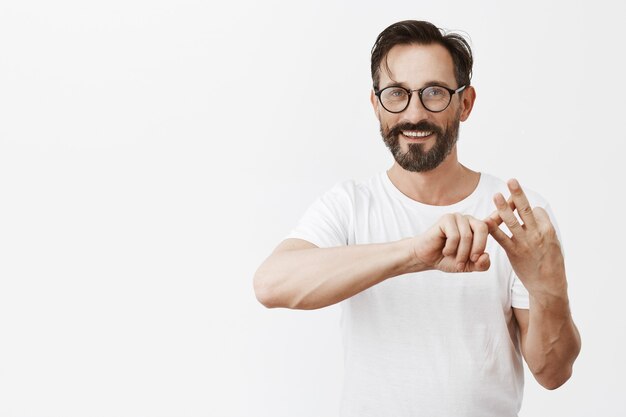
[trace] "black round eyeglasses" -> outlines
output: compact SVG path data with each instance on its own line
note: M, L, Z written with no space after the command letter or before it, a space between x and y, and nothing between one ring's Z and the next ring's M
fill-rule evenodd
M417 92L421 103L428 111L437 113L445 110L449 105L454 94L459 93L465 89L468 85L464 85L455 90L445 87L436 85L432 85L419 89L410 90L400 86L390 86L375 92L375 93L384 109L392 113L402 113L409 105L411 98L413 92Z

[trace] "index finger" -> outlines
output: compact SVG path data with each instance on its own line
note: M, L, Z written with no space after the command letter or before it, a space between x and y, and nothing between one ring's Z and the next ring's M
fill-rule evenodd
M526 196L519 183L516 179L512 179L507 182L508 187L511 192L511 197L517 208L517 211L525 226L529 228L536 228L537 223L531 207Z
M494 221L497 226L499 226L503 221L503 220L500 216L497 209L496 209L483 221L485 221L489 219ZM516 208L516 206L513 200L512 196L511 195L507 201L507 203L511 209L513 212Z

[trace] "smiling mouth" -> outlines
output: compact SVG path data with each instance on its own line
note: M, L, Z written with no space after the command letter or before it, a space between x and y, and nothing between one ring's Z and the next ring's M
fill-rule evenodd
M402 135L410 139L420 139L428 137L432 135L434 131L424 131L408 130L405 130L401 131Z

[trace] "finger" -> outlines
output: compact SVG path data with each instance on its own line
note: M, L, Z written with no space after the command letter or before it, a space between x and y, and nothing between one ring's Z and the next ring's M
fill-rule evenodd
M440 225L440 229L445 236L446 240L442 253L445 256L451 256L455 254L457 250L458 243L460 238L456 222L453 215L446 215L442 217Z
M536 220L531 207L528 200L519 183L516 179L512 179L507 182L508 187L511 192L511 196L515 204L518 213L520 217L527 229L535 229L537 225Z
M473 235L472 247L470 253L470 258L472 262L477 262L479 258L485 251L487 240L489 233L487 224L484 222L469 216L468 218L471 229L472 229Z
M544 208L538 206L533 209L533 213L538 223L542 223L549 222L551 225L552 223L550 219L549 216Z
M502 194L498 192L494 197L494 202L497 208L499 215L508 228L514 236L519 236L525 232L522 227L518 221L512 209L506 202Z
M499 214L497 209L496 209L485 219L483 220L486 221L487 219L491 219L499 226L502 222L502 220ZM516 207L511 195L511 197L507 200L507 204L512 208L510 209L515 211Z
M493 220L489 219L486 222L490 234L500 245L507 252L512 249L513 243L510 237L503 232Z
M481 254L477 261L472 264L471 265L471 271L485 271L489 269L490 265L490 260L489 255L488 253L485 253Z
M547 212L544 208L540 207L536 207L533 209L533 213L537 222L537 226L540 231L545 232L549 232L556 233L554 226Z
M472 248L473 234L468 219L464 216L460 214L456 214L455 217L460 237L459 243L457 249L456 259L455 260L459 269L459 270L463 270L469 258L470 252Z

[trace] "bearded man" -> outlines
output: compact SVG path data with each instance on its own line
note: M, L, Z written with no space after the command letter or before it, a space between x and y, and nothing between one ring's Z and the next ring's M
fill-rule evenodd
M462 36L444 31L425 21L401 21L390 26L377 37L371 56L372 88L371 101L383 139L396 160L390 169L362 182L348 181L338 184L310 207L296 227L259 268L253 280L257 299L268 308L317 309L341 302L346 369L340 416L429 416L516 416L521 406L523 391L523 358L539 384L553 390L569 380L580 346L580 337L570 314L564 262L554 219L546 200L536 193L522 189L515 179L505 182L488 174L471 170L459 162L456 145L460 123L468 120L477 94L470 83L473 63L470 46Z

